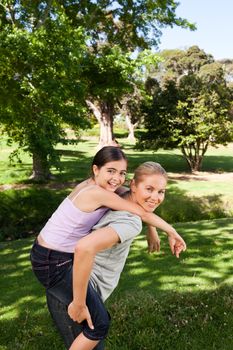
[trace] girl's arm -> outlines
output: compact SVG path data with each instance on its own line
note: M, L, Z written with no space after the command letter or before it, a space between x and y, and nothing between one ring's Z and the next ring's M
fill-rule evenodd
M114 210L123 210L128 211L141 217L142 221L150 225L158 228L170 235L176 232L174 228L169 224L157 215L153 213L147 212L139 205L135 203L122 198L116 194L98 187L95 190L95 200L99 202L99 206L105 206L110 208Z
M168 237L170 248L173 255L174 253L178 259L181 252L186 250L186 244L185 242L179 234L175 230L169 234L168 233ZM148 225L147 236L148 248L148 252L160 251L160 240L159 236L155 227Z
M105 227L92 232L91 234L86 236L79 241L78 242L75 249L73 268L73 300L70 304L68 308L68 314L74 321L81 322L86 319L89 327L93 329L93 325L89 311L86 305L86 295L87 291L88 283L94 260L96 253L100 251L111 247L115 244L119 242L119 238L117 234L112 227Z
M158 228L170 235L176 232L174 228L158 216L152 213L147 212L139 205L131 201L122 198L115 193L104 189L96 185L79 194L76 204L81 210L87 211L94 210L102 206L110 208L114 210L121 210L128 211L141 217L142 221L150 225ZM87 202L87 198L89 199Z

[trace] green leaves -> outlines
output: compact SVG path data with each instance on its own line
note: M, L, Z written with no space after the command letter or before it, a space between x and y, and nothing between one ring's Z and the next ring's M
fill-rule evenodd
M192 171L200 170L203 158L209 145L215 146L219 144L224 145L232 140L233 136L233 126L231 114L231 93L226 83L223 70L220 64L213 62L213 58L207 55L196 47L193 47L183 52L177 51L166 52L163 56L162 69L167 68L161 75L158 74L159 88L155 89L152 94L153 100L149 101L144 108L146 113L145 126L149 130L139 141L139 146L158 149L160 147L171 148L180 147ZM173 73L171 75L167 74L169 70Z
M54 146L63 134L62 124L67 123L76 129L85 128L88 124L85 99L97 100L101 104L111 106L112 115L115 104L119 102L122 97L133 91L136 77L135 72L157 62L157 58L148 52L144 53L137 62L129 56L137 49L141 50L157 44L160 34L160 27L164 25L177 25L193 29L192 25L186 21L177 17L175 12L178 5L174 0L153 1L149 0L141 1L113 1L108 0L92 1L75 0L69 1L48 1L9 0L0 3L0 77L1 81L0 92L0 120L9 136L19 143L21 148L41 154L43 149L43 159L55 159Z
M33 31L14 27L10 31L8 27L0 33L0 54L3 59L0 64L0 78L2 82L0 89L0 120L9 137L19 143L20 147L32 154L39 154L48 161L49 166L53 164L57 165L58 156L53 148L64 135L63 128L64 123L77 127L85 128L90 123L84 118L85 94L85 83L81 78L83 62L86 52L85 38L81 28L73 30L66 21L61 18L51 20L47 19L46 24Z

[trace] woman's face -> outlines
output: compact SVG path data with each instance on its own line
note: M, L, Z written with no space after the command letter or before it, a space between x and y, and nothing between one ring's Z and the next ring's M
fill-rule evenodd
M140 181L136 184L134 180L132 181L131 188L132 198L148 212L152 212L163 202L165 195L165 190L167 183L166 179L163 175L157 174L152 175L145 175L141 177Z
M106 163L105 165L99 168L95 165L93 166L94 178L95 183L103 188L112 192L113 192L125 182L126 173L127 169L127 164L126 160L122 159L123 160L114 161Z

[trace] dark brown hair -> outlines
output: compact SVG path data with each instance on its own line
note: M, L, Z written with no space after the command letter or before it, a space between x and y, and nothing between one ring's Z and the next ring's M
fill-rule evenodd
M93 170L93 165L95 165L99 168L100 168L106 164L106 163L114 161L122 160L122 159L126 161L127 163L127 159L124 153L119 147L111 146L105 146L98 151L94 157L92 163L91 172L91 176L94 177Z

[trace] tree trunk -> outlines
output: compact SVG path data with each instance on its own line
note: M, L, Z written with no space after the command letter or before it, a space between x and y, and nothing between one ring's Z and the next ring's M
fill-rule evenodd
M135 138L134 131L136 127L139 124L137 123L133 124L131 121L131 118L127 113L126 118L126 123L129 131L128 138L127 136L128 140L129 140L133 142L135 142Z
M32 156L33 160L33 171L31 176L29 177L34 181L45 181L51 178L51 174L49 170L49 166L47 158L47 156L42 156L39 154L35 152L34 152Z
M88 99L86 102L98 121L100 126L99 147L100 148L106 145L110 145L114 143L113 126L113 119L114 109L112 104L108 102L101 102L98 106L90 101Z
M196 171L201 171L203 159L203 155L198 152L194 147L190 146L186 147L182 146L181 149L182 153L184 156L190 169L191 173L198 172Z
M204 156L208 148L209 142L207 141L202 141L201 139L197 139L195 143L184 145L181 148L182 153L184 156L192 173L197 171L201 171Z
M191 159L191 171L192 173L201 171L202 165L202 157L197 157L197 159Z

